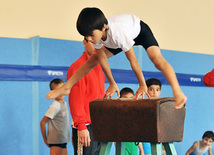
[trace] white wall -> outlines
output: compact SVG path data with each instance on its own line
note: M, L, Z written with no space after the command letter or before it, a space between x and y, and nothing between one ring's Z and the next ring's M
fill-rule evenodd
M110 16L123 13L131 13L135 14L150 25L162 49L168 49L172 50L193 52L195 53L214 54L213 50L214 22L214 1L208 0L200 1L202 0L164 0L160 1L152 0L134 0L130 1L118 0L110 0L106 1L102 0L30 0L21 0L17 1L13 0L0 0L0 37L25 38L29 38L33 36L39 35L42 37L72 40L83 40L76 30L76 20L80 11L87 6L92 6L99 7L105 13L107 17Z

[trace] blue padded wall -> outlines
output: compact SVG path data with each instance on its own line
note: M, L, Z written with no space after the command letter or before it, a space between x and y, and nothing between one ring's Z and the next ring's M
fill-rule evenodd
M49 154L49 150L44 143L40 131L39 123L53 100L48 100L44 97L49 90L49 82L45 81L12 81L0 80L0 95L1 99L0 118L0 130L2 133L0 136L0 141L2 145L1 154L11 154L34 155L38 154L42 155ZM0 65L23 65L30 66L35 65L53 67L69 67L72 62L79 58L84 50L82 42L76 41L42 38L38 36L31 39L5 38L0 38ZM185 121L183 142L175 143L175 146L178 154L184 154L193 143L193 142L201 139L203 133L207 130L214 130L214 126L212 122L213 113L212 110L214 106L212 97L214 93L214 88L205 87L189 86L182 85L181 88L188 98L186 106L187 109ZM162 54L173 67L176 73L203 75L214 68L214 55L200 54L167 50L162 49ZM134 47L136 56L143 71L155 72L159 72L150 61L144 49L140 47ZM131 70L128 60L126 58L123 52L109 59L110 66L114 69ZM163 84L161 96L173 96L171 86ZM125 87L131 87L135 92L137 89L139 84L118 83L119 90ZM38 52L34 56L35 44L35 38L38 42ZM69 154L72 155L73 151L72 144L69 142L68 147ZM114 155L114 145L110 154ZM107 82L104 86L108 87ZM117 97L115 94L113 97ZM67 101L67 96L65 100Z

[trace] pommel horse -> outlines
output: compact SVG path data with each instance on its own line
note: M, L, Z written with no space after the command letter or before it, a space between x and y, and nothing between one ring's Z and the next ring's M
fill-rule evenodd
M175 109L175 102L174 98L170 97L161 97L163 98L141 99L136 100L130 99L98 99L90 102L90 112L92 124L92 131L94 140L97 141L102 142L101 150L100 151L100 155L108 155L112 146L112 142L116 142L116 155L125 155L125 142L150 142L152 155L161 155L161 149L160 142L164 145L167 155L177 155L173 142L181 142L183 138L183 134L185 114L186 108L185 106L180 109Z

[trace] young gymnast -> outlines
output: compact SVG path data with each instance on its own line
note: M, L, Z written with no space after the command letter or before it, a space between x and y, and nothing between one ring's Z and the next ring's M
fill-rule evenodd
M85 36L85 38L93 44L96 49L96 53L82 65L70 79L66 82L64 86L57 90L52 91L48 93L46 97L50 99L62 94L69 94L69 91L74 84L85 75L89 73L91 69L100 63L107 78L109 82L109 86L104 97L104 98L111 97L116 91L119 97L119 90L115 81L114 81L108 61L108 58L112 56L117 54L123 50L124 51L137 78L139 83L139 87L135 94L135 98L138 99L141 94L143 98L145 94L149 96L147 92L147 88L143 74L138 62L134 53L133 46L138 45L142 45L146 50L149 57L154 64L156 68L160 70L164 75L170 84L172 88L176 103L176 108L181 108L185 103L187 99L180 88L177 78L173 69L169 63L165 60L161 54L159 46L150 29L148 25L132 14L124 14L116 16L111 17L107 19L106 18L101 10L97 8L84 8L80 13L77 22L77 29L81 35ZM105 47L101 46L104 45Z
M66 143L70 141L70 129L69 114L67 104L64 100L64 95L59 95L61 96L56 97L52 104L50 105L48 110L43 118L40 123L42 136L45 143L49 148L50 146L50 155L68 155ZM50 90L54 90L62 86L64 82L60 79L55 79L50 82ZM46 136L46 123L48 123L48 133Z
M185 155L202 155L208 151L208 154L211 155L212 155L212 147L211 145L214 139L214 133L211 131L207 131L203 134L202 139L202 141L198 141L194 142L194 143L189 149L186 153Z

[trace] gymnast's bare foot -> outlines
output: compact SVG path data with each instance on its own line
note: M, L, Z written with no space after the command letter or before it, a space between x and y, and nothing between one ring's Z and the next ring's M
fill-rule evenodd
M62 95L68 95L70 92L70 90L66 90L63 86L59 88L48 92L48 94L46 96L47 99L54 99L59 96Z
M175 94L174 95L174 96L176 103L175 109L179 109L183 107L185 104L187 100L187 98L183 93L182 91L181 93Z

